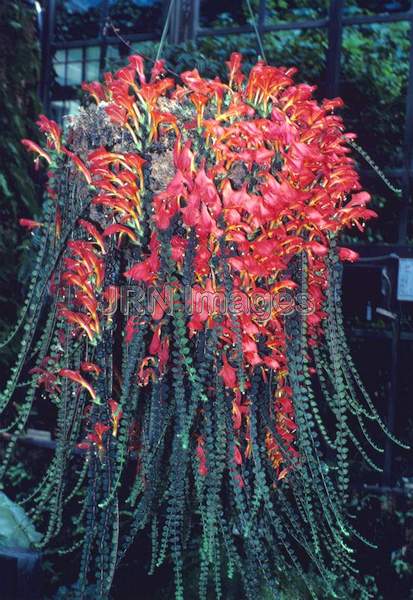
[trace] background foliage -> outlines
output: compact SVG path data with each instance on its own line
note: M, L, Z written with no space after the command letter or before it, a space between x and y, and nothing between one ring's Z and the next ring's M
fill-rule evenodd
M22 255L22 240L27 237L18 224L18 218L35 215L38 205L38 195L33 178L32 160L19 141L23 138L36 139L38 134L35 122L40 109L40 104L37 93L40 75L40 52L34 10L21 0L9 0L0 4L0 21L1 25L0 46L0 156L0 338L3 339L8 328L15 320L17 307L22 299L20 287L16 285L16 265L21 265ZM2 352L0 366L9 357Z

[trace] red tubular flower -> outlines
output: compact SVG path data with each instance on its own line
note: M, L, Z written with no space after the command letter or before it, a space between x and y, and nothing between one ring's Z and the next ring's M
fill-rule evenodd
M150 257L143 261L136 264L123 274L124 276L135 281L142 281L146 283L154 283L157 277L160 265L159 250L159 241L158 243L155 233L151 239L150 245L151 249L151 253Z
M234 461L236 465L242 465L242 461L243 462L241 453L237 445L235 445L234 448Z
M97 396L95 391L91 385L85 380L79 372L67 369L61 369L58 374L62 377L67 378L76 383L77 383L87 390L95 403L97 400Z
M165 113L154 109L150 113L151 117L151 121L150 140L158 140L158 129L163 123L169 127L163 128L167 131L169 129L173 129L178 136L179 132L177 124L177 118L173 115L169 113Z
M153 283L157 276L157 271L159 267L159 261L151 258L136 264L128 270L129 271L124 272L124 276L131 279L135 281L141 281L147 283Z
M144 72L144 59L139 55L131 55L127 58L131 66L135 69L138 74L139 80L142 85L146 83L146 80ZM160 64L158 62L158 70L159 68Z
M159 77L165 73L165 60L163 59L159 59L155 61L153 66L151 70L151 82L157 81L158 77Z
M119 405L115 400L111 399L108 402L110 408L112 425L113 426L112 431L112 433L113 437L117 437L118 429L120 420L122 417L123 413Z
M200 128L202 124L203 116L205 108L208 102L208 97L200 93L194 93L190 95L190 99L194 105L196 110L197 116L197 127Z
M225 353L223 353L223 366L219 372L219 374L222 378L226 387L233 389L237 386L237 380L236 371L228 362L227 357Z
M57 377L56 373L54 373L42 367L33 367L29 372L29 374L38 375L37 380L37 385L43 385L46 392L53 394L60 394L61 392L60 388L57 384Z
M102 101L104 101L106 97L105 93L104 88L99 82L94 81L89 83L83 82L81 87L83 91L87 92L93 97L97 105Z
M75 166L82 174L89 185L93 182L92 181L91 175L89 171L81 159L80 159L72 152L65 148L63 148L63 152L71 159Z
M125 340L126 344L132 343L131 342L134 336L137 332L139 328L138 316L130 316L126 324L125 329Z
M225 63L227 66L229 74L229 86L232 87L233 82L239 88L245 77L242 73L241 69L242 61L242 54L235 52L230 55L230 60Z
M46 134L48 141L49 146L53 149L60 153L62 149L61 140L61 130L56 122L47 118L46 116L41 114L37 122L36 122L42 132Z
M153 335L149 348L149 353L156 356L159 351L161 343L160 338L161 330L161 326L159 325L156 329Z
M62 280L69 284L79 288L81 290L90 298L93 300L95 297L94 292L91 285L87 280L87 279L79 275L72 273L65 272L62 276Z
M101 369L99 366L94 363L83 361L80 366L80 369L84 372L88 373L92 373L97 376L101 373Z
M112 122L118 125L123 126L128 122L128 111L123 107L113 103L108 105L104 109L106 113Z
M96 422L94 426L94 432L87 435L87 440L97 446L100 458L102 461L105 448L104 447L104 442L103 438L105 433L110 430L109 426L100 422Z
M198 471L200 476L204 477L207 475L208 471L206 460L206 457L204 447L204 440L202 436L198 436L197 440L197 444L196 453L199 460L199 464Z
M32 141L27 139L22 139L21 142L29 151L37 153L39 158L44 158L49 165L52 161L50 155L42 149L39 145Z
M95 343L95 336L92 330L91 324L88 320L86 315L80 313L76 313L66 308L60 308L59 314L69 323L71 323L83 329L90 341L90 342Z
M79 219L79 224L90 236L94 238L96 243L99 247L102 254L106 254L104 242L102 235L98 232L97 228L91 223L83 219Z
M103 233L103 237L111 236L113 235L120 234L120 236L123 234L127 235L133 242L137 242L138 239L136 235L129 227L116 223L106 227Z
M347 248L342 247L338 249L339 251L339 259L342 261L346 261L353 262L357 261L359 257L358 253L352 250Z
M30 230L40 227L44 227L44 224L34 220L22 218L20 219L19 220L19 224L24 227Z

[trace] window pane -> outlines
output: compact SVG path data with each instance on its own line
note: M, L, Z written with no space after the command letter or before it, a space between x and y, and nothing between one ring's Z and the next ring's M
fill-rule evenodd
M56 76L56 82L60 85L65 85L65 64L54 62L54 69Z
M80 85L82 81L82 63L67 63L67 74L66 85Z
M66 50L57 50L55 53L54 58L56 62L60 62L62 63L66 61Z
M85 66L85 77L86 81L98 80L99 76L99 62L94 61L92 62L87 62Z
M82 48L71 48L67 50L67 60L70 61L81 61L82 59Z
M107 47L106 56L108 60L114 60L119 59L119 47L117 46L109 46Z
M67 115L72 115L77 114L78 111L80 106L80 102L76 100L70 100L68 101L67 102Z
M88 46L90 47L86 47L86 58L90 60L97 59L99 59L100 55L100 47L98 46Z

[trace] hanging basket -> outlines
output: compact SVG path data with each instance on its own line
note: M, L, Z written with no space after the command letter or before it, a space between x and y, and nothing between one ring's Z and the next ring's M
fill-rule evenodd
M349 536L355 533L346 516L349 478L348 447L353 444L377 470L359 440L367 419L382 425L352 363L344 335L340 301L340 261L357 259L356 253L339 245L338 236L345 227L362 227L374 213L366 207L370 197L361 187L349 149L341 118L335 112L342 100L314 101L312 86L293 83L295 69L277 68L259 62L245 75L239 53L228 60L228 81L203 79L196 70L183 73L178 83L167 75L163 61L157 61L148 77L141 56L130 56L129 65L99 82L83 85L97 103L75 116L63 140L58 125L42 116L38 122L48 141L44 150L26 139L25 143L48 168L49 181L42 222L24 222L35 231L34 240L39 250L22 322L22 350L1 401L14 432L3 470L37 400L57 406L56 451L42 481L29 498L46 526L42 546L61 540L68 506L83 516L85 533L70 541L71 549L81 547L78 589L81 598L89 581L96 582L100 598L108 598L116 567L141 531L150 529L153 543L152 570L168 559L173 563L177 600L184 597L183 569L190 539L199 549L199 598L206 598L210 579L217 598L223 598L226 578L241 577L246 598L255 598L262 585L277 599L282 575L292 569L302 577L314 598L320 597L306 573L309 558L322 579L326 597L335 597L342 581L360 597L369 597L355 578ZM30 376L26 394L15 409L9 407L21 377Z

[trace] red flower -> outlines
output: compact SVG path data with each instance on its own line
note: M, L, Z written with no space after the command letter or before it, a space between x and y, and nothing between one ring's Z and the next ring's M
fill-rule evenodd
M98 232L97 228L91 223L83 219L79 219L79 224L90 236L94 238L96 243L100 249L102 254L106 253L104 242L102 235Z
M340 248L339 249L339 259L342 261L346 261L353 262L357 261L359 257L358 253L352 250L347 248L342 247Z
M108 402L110 409L111 415L111 419L113 426L112 433L113 437L117 437L118 429L120 420L122 417L123 413L119 405L115 400L111 399Z
M206 457L204 447L204 440L202 436L197 437L197 445L196 452L199 462L198 473L203 477L207 476L208 470L206 461Z
M140 80L141 84L145 84L146 82L144 71L144 59L139 55L130 55L128 58L130 64L136 71ZM159 70L159 65L158 68Z
M125 331L125 340L126 344L132 343L131 342L134 336L137 332L139 328L138 316L130 316L126 324Z
M153 335L152 340L149 347L149 353L153 355L157 355L159 351L161 343L160 337L161 331L161 326L159 325L156 329Z
M241 69L242 61L242 54L235 52L230 55L230 60L225 63L227 65L229 74L229 86L231 87L233 83L239 88L245 77L242 73Z
M103 107L106 113L112 122L118 125L124 126L128 121L128 111L123 107L113 103Z
M90 320L88 320L87 316L81 313L76 313L64 307L62 307L58 313L69 323L76 325L82 329L83 329L90 341L93 343L95 342L95 337L91 327Z
M104 447L104 441L103 439L104 435L110 428L109 426L100 422L96 422L94 426L94 431L86 436L87 441L96 445L98 449L100 459L102 460L105 448ZM88 443L85 443L77 445L83 449L86 449L89 445Z
M226 387L233 389L237 386L237 381L236 370L229 364L225 353L223 353L223 366L219 372L219 373L223 380Z
M58 372L61 377L67 378L76 383L77 383L87 390L92 397L93 401L97 402L97 396L95 391L91 385L83 378L79 372L67 369L62 369Z
M44 158L49 165L52 161L50 155L42 149L39 145L32 141L27 139L22 139L21 142L29 151L37 153L39 158Z
M105 100L105 94L104 87L98 82L94 81L89 83L83 82L81 87L83 91L87 92L93 97L97 104Z
M80 366L81 370L87 373L92 373L97 376L101 373L101 369L99 366L94 363L83 361Z
M153 66L151 70L151 82L154 82L157 78L165 73L165 60L163 59L159 59L155 61Z
M20 219L19 220L19 224L24 227L30 230L40 227L44 227L44 224L34 220L22 218Z
M61 143L61 129L55 121L49 119L44 115L40 114L37 122L36 122L42 132L45 133L48 139L48 143L50 147L60 153L62 148Z
M63 148L64 153L70 158L76 167L82 174L86 180L89 185L92 183L91 175L89 171L83 162L72 152L65 148Z

